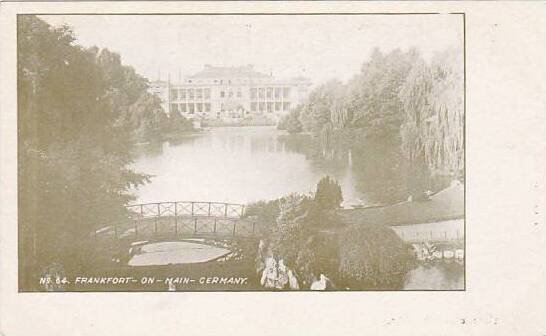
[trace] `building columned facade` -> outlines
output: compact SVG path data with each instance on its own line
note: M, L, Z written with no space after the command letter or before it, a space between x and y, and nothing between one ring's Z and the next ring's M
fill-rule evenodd
M270 75L255 71L252 65L236 67L220 67L205 65L204 70L183 79L182 83L173 83L169 81L156 81L151 83L150 90L161 98L163 108L167 114L178 113L189 119L220 120L226 122L235 122L250 119L267 122L276 122L306 98L311 84L306 78L298 77L287 80L279 80Z

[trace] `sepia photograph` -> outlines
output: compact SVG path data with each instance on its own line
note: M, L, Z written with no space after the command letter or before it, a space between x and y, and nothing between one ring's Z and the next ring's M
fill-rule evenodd
M463 13L259 13L141 14L17 14L17 140L18 292L332 291L466 291L465 158L466 64L465 17Z

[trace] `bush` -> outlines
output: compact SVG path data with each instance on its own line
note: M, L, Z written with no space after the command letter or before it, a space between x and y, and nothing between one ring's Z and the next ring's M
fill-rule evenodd
M292 111L281 119L277 127L280 130L285 130L289 132L290 133L297 133L302 132L303 128L303 126L299 119L300 115L299 109L298 108Z
M339 277L338 282L343 286L352 289L400 289L407 273L414 265L415 259L410 246L402 241L390 227L378 224L376 225L366 225L352 226L339 235Z
M323 210L331 210L339 208L340 205L343 200L342 194L341 187L338 182L334 180L327 176L321 179L318 184L315 196L315 201L319 207Z

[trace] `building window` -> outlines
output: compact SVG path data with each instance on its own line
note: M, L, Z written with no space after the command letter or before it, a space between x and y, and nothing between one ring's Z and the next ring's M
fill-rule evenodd
M252 112L256 112L257 110L257 104L256 102L252 102L251 105L251 110Z
M228 92L230 98L233 97L233 92L234 91L230 90Z
M204 104L205 112L207 112L207 113L211 111L211 105L210 103L206 103Z
M223 91L220 92L220 97L223 98L225 97L225 92Z
M264 98L265 94L264 93L264 88L259 88L258 90L258 94L259 98Z
M259 111L262 112L265 110L265 104L264 102L260 102L259 105Z
M256 88L252 88L251 87L250 92L251 99L256 99L257 95L257 90Z
M283 105L283 110L285 111L289 111L290 109L290 103L288 102L284 102Z
M175 100L179 99L177 98L178 94L177 96L178 91L175 89L171 89L171 100Z
M288 98L290 95L290 88L288 87L284 87L283 90L283 96L284 98Z
M206 99L210 99L211 92L210 88L205 88L204 91L204 98Z
M193 99L194 97L194 91L193 89L189 89L188 92L189 99Z
M181 100L182 99L186 99L186 89L182 89L179 92Z
M187 112L187 108L185 103L181 103L183 104L180 104L180 112L185 113Z
M273 104L272 102L268 102L267 105L267 112L271 113L272 111L273 113Z
M203 90L199 88L200 89L196 89L196 98L198 99L202 99L203 95L203 91L202 93Z
M240 98L242 97L242 93L241 90L238 90L237 93L237 97Z
M195 104L191 103L189 104L188 105L188 110L189 108L188 113L190 114L194 114L194 105Z
M267 94L266 92L267 98L272 98L273 90L273 88L269 87L267 89Z
M197 103L196 106L196 112L200 113L203 112L203 104L201 103Z
M178 104L171 104L171 111L169 112L174 113L179 113L178 106Z
M276 102L275 105L275 111L281 111L282 105L280 102Z
M274 97L276 98L280 98L281 96L281 88L275 88L274 91Z

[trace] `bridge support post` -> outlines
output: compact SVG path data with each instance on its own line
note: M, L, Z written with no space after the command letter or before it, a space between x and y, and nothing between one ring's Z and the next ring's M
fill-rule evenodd
M198 222L197 218L194 218L194 233L197 233L197 220Z
M208 202L208 216L212 215L211 214L211 202Z
M143 206L141 203L140 208L140 215L138 219L138 224L142 224L144 211L143 210Z
M157 203L157 216L154 223L154 234L157 235L158 227L158 221L160 220L161 212L160 207L160 203Z
M175 236L177 236L178 226L178 217L177 204L175 201L174 206L175 208L174 213L175 219L174 217L175 231Z
M254 236L255 232L255 224L256 224L253 220L252 225L252 233Z
M224 213L224 217L227 217L228 213L228 203L224 203L225 208Z
M214 221L214 226L213 233L216 233L217 231L217 219L215 216Z
M233 234L232 232L233 236L235 236L236 231L236 227L237 221L233 221Z

